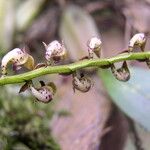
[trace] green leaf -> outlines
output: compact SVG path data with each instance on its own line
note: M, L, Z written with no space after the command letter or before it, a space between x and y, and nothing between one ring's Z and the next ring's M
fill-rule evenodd
M145 69L139 68L132 68L130 69L131 73L131 79L127 82L123 82L116 80L110 72L111 71L105 70L101 70L100 69L99 74L110 96L115 104L124 112L130 117L139 123L144 127L150 131L150 76L150 71Z

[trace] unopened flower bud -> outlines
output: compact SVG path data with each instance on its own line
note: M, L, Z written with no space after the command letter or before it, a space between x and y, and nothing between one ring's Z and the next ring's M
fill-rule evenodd
M118 69L117 70L113 63L112 67L111 65L111 70L113 75L114 75L117 80L126 82L127 81L130 79L130 72L128 67L126 61L124 61L122 67Z
M144 52L146 41L146 37L144 33L138 33L134 35L131 39L129 43L129 44L128 48L130 52L133 51L134 47L136 46L140 48L142 52L143 50Z
M93 53L95 53L97 57L100 57L101 49L101 45L102 43L100 39L101 38L93 37L88 41L88 47L89 57L92 58L93 58Z
M65 59L66 55L66 50L63 43L62 44L56 40L54 41L53 41L47 45L43 42L44 45L46 50L45 56L46 60L52 64L53 62L55 63Z
M91 88L93 84L91 80L91 78L90 80L87 76L86 78L83 74L79 76L75 75L73 77L73 82L72 80L73 88L74 92L75 90L76 89L82 92L88 92Z

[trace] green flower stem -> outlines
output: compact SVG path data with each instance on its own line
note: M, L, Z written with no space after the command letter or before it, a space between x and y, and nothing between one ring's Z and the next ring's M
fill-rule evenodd
M71 73L76 70L89 67L103 67L117 62L121 62L127 60L143 60L149 58L150 58L150 52L139 52L135 53L126 53L120 54L111 58L100 59L96 59L84 60L69 64L66 65L54 66L43 67L35 70L20 74L11 76L1 77L0 80L0 86L8 84L13 84L25 82L25 81L33 79L37 77L39 77L43 75L50 74L68 73Z

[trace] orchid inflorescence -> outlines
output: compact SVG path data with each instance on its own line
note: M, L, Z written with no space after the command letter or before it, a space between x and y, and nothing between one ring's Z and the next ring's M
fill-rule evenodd
M1 72L2 74L1 78L5 78L7 74L7 67L10 62L13 66L13 70L15 71L19 70L23 66L28 69L30 70L34 70L41 67L44 67L56 65L60 62L61 62L65 59L67 55L67 51L63 42L60 42L56 40L55 40L48 44L48 45L43 42L43 44L45 48L45 55L46 63L41 63L36 65L34 64L34 60L32 56L26 52L26 48L20 49L21 48L16 48L7 53L3 58L1 64ZM52 82L50 82L46 84L42 81L39 81L41 85L39 88L36 88L33 83L32 80L27 80L20 90L19 93L23 92L28 89L30 90L32 94L37 100L41 102L46 103L50 102L53 98L56 92L56 85ZM82 70L78 69L72 72L71 71L72 77L72 82L74 93L76 89L82 92L88 92L91 88L93 85L93 83L91 79L85 75ZM92 37L87 43L88 56L81 58L84 59L94 59L94 54L100 60L102 45L101 39L97 37ZM126 61L122 61L124 62L120 68L116 68L113 62L112 64L104 67L109 68L110 68L112 73L117 80L122 81L128 81L130 78L130 72ZM133 36L129 42L128 49L124 52L122 53L129 53L133 52L135 48L139 48L142 52L144 52L146 41L146 37L144 33L138 33ZM144 60L150 68L150 59Z

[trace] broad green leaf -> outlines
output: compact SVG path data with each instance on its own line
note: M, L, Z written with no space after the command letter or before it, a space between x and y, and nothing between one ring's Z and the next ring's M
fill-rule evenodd
M123 111L129 116L133 119L139 123L144 127L150 131L150 71L145 69L139 68L132 68L130 69L131 73L131 79L127 82L123 82L116 80L110 72L111 71L105 70L101 70L100 69L99 74L110 96L115 104Z
M88 54L87 47L87 41L93 36L99 36L99 33L94 21L92 17L86 12L81 8L77 6L72 5L67 7L66 8L63 13L60 27L60 31L59 31L61 39L63 40L69 52L70 58L73 60L77 60L84 56Z

